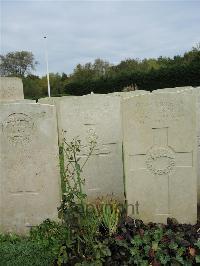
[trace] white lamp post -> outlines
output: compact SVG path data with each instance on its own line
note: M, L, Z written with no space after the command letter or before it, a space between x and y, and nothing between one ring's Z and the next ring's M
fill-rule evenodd
M45 50L45 56L46 60L47 74L47 78L48 92L48 97L50 97L51 96L50 91L50 85L49 76L48 61L48 55L46 42L47 38L47 36L44 36L44 40L45 46L44 44Z

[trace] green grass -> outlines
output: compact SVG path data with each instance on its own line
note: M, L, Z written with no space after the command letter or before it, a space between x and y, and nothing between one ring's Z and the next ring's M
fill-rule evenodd
M52 264L54 260L55 259L50 250L44 245L42 246L28 238L17 238L13 240L7 236L7 240L4 236L5 239L1 239L0 244L0 266L47 266L52 265Z

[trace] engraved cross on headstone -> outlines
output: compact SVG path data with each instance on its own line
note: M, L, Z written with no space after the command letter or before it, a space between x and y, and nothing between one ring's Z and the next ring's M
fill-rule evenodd
M170 216L170 211L172 206L170 206L170 179L173 174L177 168L192 167L193 163L193 152L176 152L173 148L169 146L168 139L168 128L152 128L153 132L153 146L144 154L139 154L129 155L132 162L132 171L148 170L155 178L155 183L157 196L160 200L155 202L155 215L164 217L166 218Z

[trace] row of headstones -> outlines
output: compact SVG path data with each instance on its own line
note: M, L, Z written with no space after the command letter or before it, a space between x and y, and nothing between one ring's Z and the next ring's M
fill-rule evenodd
M1 96L1 147L0 183L1 187L0 204L0 230L9 231L24 232L28 227L39 223L46 218L56 218L60 197L58 142L62 144L64 139L70 141L77 136L85 145L90 137L96 135L98 138L94 153L85 166L83 175L86 179L85 189L91 201L99 196L112 195L120 201L124 200L123 164L122 155L124 153L125 191L129 206L129 214L134 214L145 221L166 222L166 217L175 217L180 222L186 222L195 223L197 216L197 175L200 171L197 171L197 136L199 136L197 121L199 109L198 103L199 93L198 88L173 88L173 91L183 91L178 93L150 93L143 91L138 91L123 93L114 93L106 95L89 95L78 97L72 96L40 99L38 104L27 103L23 98L23 88L20 79L1 78L0 88ZM167 89L160 92L168 91Z
M91 199L107 194L113 194L120 200L124 200L124 181L129 214L137 216L147 222L166 222L167 217L173 217L183 223L195 223L197 218L197 188L198 192L198 200L200 204L200 188L196 177L200 178L200 163L197 164L198 148L199 125L200 99L200 88L183 87L158 90L151 94L145 91L137 91L125 93L115 93L107 95L90 95L79 97L45 98L38 102L55 104L57 108L59 139L62 143L64 136L69 142L76 134L84 142L88 135L95 133L98 137L98 146L94 155L88 163L84 171L86 178L86 191ZM125 180L122 179L123 171L122 154L124 154L124 162Z

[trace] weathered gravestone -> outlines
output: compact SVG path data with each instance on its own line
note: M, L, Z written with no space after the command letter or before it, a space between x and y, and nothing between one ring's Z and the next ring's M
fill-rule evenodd
M0 77L0 101L9 101L22 100L24 99L23 86L22 80L20 78L8 77Z
M121 92L116 92L110 93L107 95L120 96L123 98L131 97L132 96L136 96L138 95L150 93L149 91L141 90L134 90L136 91Z
M197 109L196 110L197 128L197 134L196 132L197 140L197 201L200 208L200 88L196 87L196 88L195 87L181 91L181 93L190 94L194 95L194 96L196 100L196 105Z
M16 100L10 101L12 100L8 101L0 101L0 104L7 104L10 103L8 104L15 103L31 103L32 104L37 102L34 100L28 99L24 99L22 100Z
M176 96L172 93L155 94L139 96L124 100L123 105L123 125L124 145L125 167L126 189L128 204L134 204L137 200L139 204L139 217L146 222L166 222L167 217L173 217L182 223L195 223L197 216L197 181L196 162L197 158L196 143L196 114L195 97L179 93Z
M196 113L197 117L197 145L198 149L197 166L197 177L198 183L197 188L198 186L197 193L197 197L199 207L200 205L200 87L193 87L190 86L186 87L182 87L168 88L160 90L156 90L152 92L155 93L163 93L170 92L175 93L179 92L180 93L193 94L195 98L197 103L196 104L197 108Z
M47 218L53 219L57 217L57 209L60 200L59 175L58 141L55 108L54 106L35 104L4 104L0 105L0 124L1 128L0 133L0 189L0 231L6 232L11 231L21 233L25 233L29 226L33 226L40 223Z
M53 105L56 107L56 111L57 123L57 127L59 131L59 128L58 127L60 123L59 122L60 117L59 113L60 115L59 108L59 101L63 98L61 97L44 97L46 98L42 98L38 99L38 103L42 104L46 104Z
M42 98L38 99L38 103L45 104L56 105L57 101L58 103L61 98L62 100L62 97L44 97L46 98Z
M183 91L194 88L191 86L185 86L181 87L176 87L168 88L158 89L151 92L155 93L166 92L164 93L168 92L179 92Z
M83 176L86 179L85 190L90 200L93 200L99 196L104 196L113 194L118 200L124 200L123 174L122 155L122 138L120 112L120 97L112 97L104 95L98 95L94 94L78 97L65 97L59 101L59 126L60 143L62 143L64 137L68 143L75 137L78 137L81 141L83 145L88 145L88 139L92 138L96 135L97 139L97 144L92 156L89 159L83 170ZM88 152L86 148L81 151L82 161L84 161Z
M22 80L20 78L12 77L0 77L0 102L1 104L6 103L36 103L36 101L34 100L28 99L24 99L23 86Z

